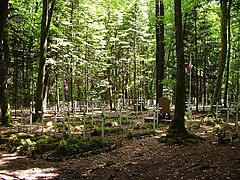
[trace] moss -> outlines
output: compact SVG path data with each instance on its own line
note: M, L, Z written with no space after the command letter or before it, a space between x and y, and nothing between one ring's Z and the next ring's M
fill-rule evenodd
M4 117L2 117L2 124L8 127L12 126L11 119L11 113L10 104L7 104L7 107L6 112Z
M169 145L191 145L195 144L200 143L205 140L203 139L205 138L202 138L196 135L188 133L182 133L170 132L172 133L169 133L165 136L163 136L159 139L159 143L163 143Z

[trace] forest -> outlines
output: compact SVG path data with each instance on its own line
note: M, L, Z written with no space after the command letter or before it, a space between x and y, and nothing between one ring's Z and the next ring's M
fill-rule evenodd
M0 152L13 152L29 157L46 159L51 158L56 159L89 156L107 151L119 150L134 141L133 146L152 143L156 138L162 148L161 144L170 145L181 145L187 146L200 143L197 147L212 144L235 144L237 150L239 146L238 118L240 103L239 85L240 81L240 0L82 0L0 0L0 146ZM239 160L237 165L228 166L224 169L225 177L240 178L240 166ZM171 176L164 175L163 178L180 179L178 177L195 178L181 174L173 176L174 172L170 172ZM125 174L112 175L116 178L125 179L131 179L135 170L130 170L131 177ZM212 165L205 167L200 163L189 167L195 168L201 164L200 170L210 170ZM162 175L154 174L144 174L145 178L156 178ZM5 173L4 169L0 169L0 175L8 179L11 175ZM116 162L109 163L106 159L105 168L114 166ZM95 176L90 173L87 178L103 178L103 176ZM214 178L219 175L213 174L204 178ZM73 179L84 175L71 175ZM215 150L216 146L209 148L209 152ZM225 147L223 151L234 153ZM139 180L141 172L134 177ZM58 177L69 177L64 173ZM4 156L0 156L0 165Z

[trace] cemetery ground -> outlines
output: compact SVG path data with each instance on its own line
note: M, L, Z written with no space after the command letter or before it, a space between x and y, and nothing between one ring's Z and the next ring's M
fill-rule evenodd
M75 116L74 122L65 118L66 127L60 118L58 124L48 122L54 122L54 117L53 113L49 115L43 123L33 123L30 128L29 121L27 114L21 126L19 114L12 128L8 128L0 127L1 132L0 145L0 179L109 179L212 179L240 179L240 144L234 123L235 119L234 114L230 114L230 121L226 124L226 113L218 114L218 124L213 117L208 117L206 113L194 113L191 119L186 119L186 126L189 132L201 137L205 140L186 142L180 145L168 145L159 143L159 139L165 135L170 122L159 122L155 124L155 132L153 132L154 122L144 122L144 117L154 116L152 111L138 112L130 112L127 116L123 113L121 117L121 127L119 120L119 112L106 112L105 117L96 111L94 116L90 113L85 116ZM97 139L94 145L98 144L99 149L84 151L86 152L77 153L68 149L70 153L63 148L63 144L68 145L63 139L69 136L81 139L85 138L88 142L93 139ZM32 153L31 147L33 147L30 130L36 139L55 137L54 141L60 140L57 153L62 155L58 156L51 151L47 151L46 148L39 152ZM103 117L104 119L104 132L101 130ZM108 144L101 145L103 141ZM14 143L20 146L14 147ZM86 128L82 129L84 123ZM20 156L17 152L21 152Z

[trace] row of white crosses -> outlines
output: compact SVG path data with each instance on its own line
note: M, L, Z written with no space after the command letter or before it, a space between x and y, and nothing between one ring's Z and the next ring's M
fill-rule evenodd
M29 131L30 135L32 132L32 128L33 130L32 126L33 122L33 114L35 113L33 108L32 107L32 101L30 104L30 113L29 111L30 116L29 121L30 125L30 129ZM23 119L24 111L22 105L21 107L21 112L20 127L20 131L23 132ZM42 117L41 128L41 132L43 135L44 122ZM41 111L37 112L41 114L43 112Z
M68 131L69 135L70 133L70 110L68 105L67 107L67 111L65 108L65 104L63 104L63 107L59 111L57 106L54 106L54 131L56 134L57 128L57 123L59 118L63 118L63 124L66 124L65 123L65 118L67 115ZM119 118L120 127L122 124L122 115L123 111L121 110L125 109L127 111L128 111L128 104L127 102L125 108L121 105L121 103L117 106ZM32 133L33 118L34 110L31 104L29 113L30 115L30 129L29 133ZM106 113L105 111L107 107L107 106L105 103L105 101L101 107L102 111L102 126L104 126L105 113ZM93 102L92 105L91 120L93 126L94 116L94 105L96 105L96 102ZM83 112L84 118L83 117L84 123L85 123L85 119L86 116L88 111L88 108L86 104L84 104L84 114ZM19 130L23 131L23 117L24 111L22 107L21 108L21 129ZM43 135L44 125L44 120L42 120L41 125L41 132ZM76 112L74 108L72 118L73 120ZM60 117L59 114L62 113L63 113L65 117ZM65 126L63 125L63 131L65 131ZM102 136L104 136L104 129L102 132ZM126 112L126 119L128 113ZM80 110L79 108L79 112L80 114ZM43 112L38 112L41 113ZM85 128L85 124L84 126ZM142 111L142 108L141 109Z
M236 102L234 102L234 107L232 111L228 102L227 104L227 108L225 109L224 107L223 110L227 110L227 124L229 124L229 116L230 112L235 112L236 116L235 119L235 123L236 131L238 131L238 112L239 114L238 103ZM219 105L217 101L216 106L216 120L218 120Z

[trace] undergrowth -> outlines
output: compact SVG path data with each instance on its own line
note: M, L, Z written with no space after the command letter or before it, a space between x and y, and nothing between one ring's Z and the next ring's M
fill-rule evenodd
M16 133L18 134L13 134L8 137L1 134L1 147L4 147L2 150L6 150L10 152L16 152L20 155L26 155L30 157L37 158L42 158L46 159L53 158L60 158L67 157L80 156L88 154L92 154L100 152L104 150L108 150L112 148L116 148L117 146L111 142L106 142L100 138L91 139L89 140L85 140L80 138L70 137L61 137L43 136L39 136L31 134L21 133Z

